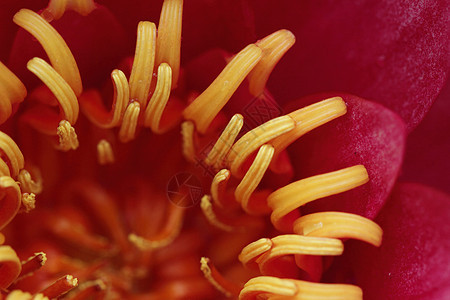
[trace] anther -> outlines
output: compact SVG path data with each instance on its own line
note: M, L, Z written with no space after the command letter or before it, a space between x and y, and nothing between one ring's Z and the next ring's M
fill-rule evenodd
M114 163L115 160L113 151L110 143L102 138L97 145L97 155L98 161L100 165L105 165Z
M183 0L165 0L163 3L158 26L158 32L156 44L156 65L159 65L164 62L171 66L173 72L172 87L176 89L178 80L180 67L180 58L181 40L182 22Z
M185 119L194 121L197 129L202 134L206 132L212 121L229 100L244 79L257 63L261 59L262 53L261 49L254 44L250 44L235 56L227 65L219 75L204 92L195 99L183 112Z
M140 106L139 102L135 101L130 103L126 109L124 114L122 123L119 132L119 140L124 143L128 142L134 139L136 132L140 110Z
M40 292L44 295L49 298L56 298L61 296L65 294L77 286L78 286L78 279L73 277L72 275L66 275L59 279L51 285Z
M68 120L71 124L75 124L78 118L79 108L77 97L73 90L62 76L50 65L47 62L40 58L35 57L27 63L27 68L32 72L50 89L57 99L60 107L62 110L62 119Z
M23 206L26 213L28 213L35 208L35 202L36 202L34 193L23 193L22 195L22 199L21 201Z
M221 275L210 261L210 258L202 257L200 261L200 268L203 273L205 278L219 291L225 295L226 297L230 297L239 295L240 287L226 279Z
M227 154L230 150L244 123L242 115L236 113L230 120L211 150L205 160L205 164L212 166L217 169L223 167L223 161Z
M46 9L40 14L45 18L48 16L55 20L59 19L63 16L66 11L70 9L75 11L81 15L86 16L92 12L95 8L95 2L92 0L50 0L50 1Z
M294 232L308 236L338 238L352 238L367 242L377 247L381 245L383 232L380 226L371 220L358 215L341 212L321 212L299 217L294 223Z
M266 203L250 203L251 196L256 189L263 177L272 159L274 152L274 148L270 145L265 145L261 146L251 166L237 187L234 194L236 199L241 205L244 211L250 214L264 214L270 211Z
M272 119L248 132L237 141L229 152L226 159L231 168L231 173L237 177L241 178L243 175L240 169L241 166L244 162L253 152L264 144L281 135L292 130L295 126L294 120L288 116L283 116Z
M22 268L20 274L17 279L16 281L18 281L33 274L33 273L41 268L46 263L47 259L46 254L43 252L39 252L28 258L26 261L22 262Z
M154 91L150 101L145 112L144 121L145 126L150 127L154 133L162 133L164 132L160 127L161 118L165 108L169 99L171 89L172 79L172 70L170 66L166 63L162 63L158 68L157 83Z
M210 224L224 231L225 231L229 232L234 230L233 226L231 226L222 222L222 221L218 219L213 209L211 201L211 196L207 195L204 195L201 200L200 206L205 217Z
M153 74L154 63L155 59L156 29L154 22L142 21L138 24L136 49L132 68L129 82L131 99L139 102L142 108L144 110L146 106Z
M271 217L271 221L277 229L281 230L283 217L299 207L317 199L344 192L357 187L365 183L369 180L367 172L364 166L360 165L355 166L328 173L315 176L300 180L281 188L270 194L267 200L268 204L273 210Z
M225 202L226 192L227 183L230 178L230 174L229 170L225 169L221 169L215 176L211 184L211 188L210 190L213 201L216 205L222 208L226 206Z
M16 279L19 275L21 271L21 263L15 251L9 246L0 246L0 266L1 270L0 283L0 288L5 289L9 287Z
M78 138L74 128L72 126L67 120L62 120L59 124L58 128L57 129L57 134L59 138L59 148L61 151L65 151L74 150L78 148L79 144Z
M249 86L249 91L253 96L257 96L263 93L266 83L271 73L275 66L284 54L292 47L295 42L295 36L288 30L282 29L256 42L256 45L262 49L262 58L252 71L248 74Z
M38 40L47 54L53 67L69 85L74 90L76 97L82 94L82 84L80 74L74 58L69 48L63 39L59 34L49 23L36 13L27 9L22 9L14 15L13 21L18 25L26 30Z
M0 150L4 155L1 156L0 160L7 159L4 164L9 164L9 172L11 173L12 177L16 178L19 174L20 170L24 168L24 158L22 153L16 143L6 134L0 131ZM8 171L7 173L3 163L1 168L3 175L7 175Z
M186 160L192 163L195 163L196 157L195 140L194 142L195 134L195 126L193 122L189 121L186 121L181 124L182 146L182 151L184 156Z
M26 88L17 76L12 72L0 61L0 91L2 96L0 100L0 124L6 121L10 115L12 111L12 104L16 103L21 102L25 99L27 92Z

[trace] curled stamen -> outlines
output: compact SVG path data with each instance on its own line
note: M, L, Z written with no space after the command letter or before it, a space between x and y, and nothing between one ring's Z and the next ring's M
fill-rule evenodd
M12 104L23 101L26 96L27 92L25 87L18 77L12 72L0 61L0 91L2 96L0 99L0 124L6 121L10 115L12 111Z
M84 16L86 16L90 13L95 9L95 2L92 0L50 0L47 8L43 11L41 15L45 18L48 16L52 19L56 20L62 17L67 10L70 9L75 11Z
M180 63L181 36L182 26L182 22L183 0L165 0L163 3L158 26L158 32L156 44L156 64L159 65L165 61L173 70L172 86L174 89L177 85L179 75Z
M211 202L211 196L207 195L204 195L201 200L201 204L200 205L204 215L210 224L220 229L228 232L233 230L233 227L220 221L213 210Z
M164 133L160 128L161 117L169 99L171 88L172 70L170 66L166 63L162 63L158 68L158 74L157 83L149 104L145 112L144 121L145 126L147 126L151 128L153 132L158 133Z
M79 107L77 97L72 89L63 77L50 65L42 59L36 57L27 62L27 68L37 76L50 89L57 99L60 107L62 110L62 119L68 120L71 124L75 124L77 120L79 111Z
M292 297L296 295L298 291L296 284L292 282L292 280L285 279L281 279L277 277L261 276L250 279L246 284L245 284L239 295L239 300L254 299L258 299L258 294L263 296L268 294L277 295L288 297Z
M241 205L244 210L245 211L250 214L257 214L266 213L270 211L265 202L252 205L249 202L251 196L259 184L263 177L270 163L274 153L274 148L270 145L265 145L261 146L251 166L247 172L242 180L237 187L235 191L235 195L236 199Z
M69 48L63 39L55 29L45 20L41 16L30 10L26 9L22 9L14 15L13 21L18 25L26 30L38 40L47 54L53 67L69 85L75 93L78 97L82 92L82 84L78 68L74 58Z
M244 123L242 115L236 113L230 120L211 150L208 154L207 158L205 160L206 165L213 165L217 169L223 166L223 161L227 154L230 150Z
M269 76L275 66L284 54L292 47L295 42L295 36L289 30L283 29L272 34L257 42L256 43L262 50L263 55L260 61L248 75L249 85L249 90L252 95L257 96L263 92Z
M2 203L2 208L0 211L0 229L4 228L8 223L12 220L19 210L21 203L21 196L20 189L16 182L12 178L8 176L0 176L0 203Z
M128 106L123 117L123 121L120 128L119 133L119 140L124 143L128 142L134 139L136 131L139 116L140 112L140 106L139 102L135 101L137 102L131 102Z
M19 172L17 179L19 181L21 188L22 192L38 194L42 192L42 187L43 189L42 183L42 179L39 173L37 177L38 179L36 181L32 179L31 175L27 170L23 169Z
M43 252L38 252L40 253L36 253L27 260L23 262L22 263L22 269L20 274L16 281L20 280L26 277L32 275L35 271L39 270L46 262L47 260L46 254Z
M9 246L0 246L0 288L5 289L9 287L15 280L19 275L21 271L21 263L17 255L13 249Z
M6 162L2 159L0 159L0 176L11 176L9 168Z
M65 294L77 286L78 286L78 279L73 277L72 275L66 275L59 279L51 285L40 292L44 295L49 298L54 298L59 297Z
M24 166L24 158L22 153L16 143L6 134L0 131L0 151L2 154L0 160L7 159L4 164L8 164L9 172L5 169L3 164L2 170L3 175L9 175L6 173L10 172L13 178L18 176L20 171Z
M194 123L190 121L186 121L181 124L182 144L182 150L183 154L186 159L187 160L192 163L195 163L196 155L195 144L194 140L195 128Z
M298 218L294 223L294 232L308 236L338 238L353 238L364 241L378 247L381 245L383 231L382 231L381 227L371 220L358 215L341 212L319 212Z
M212 121L218 113L225 105L234 93L240 84L261 58L261 49L254 44L250 44L235 56L227 65L219 75L204 92L193 101L185 110L183 114L186 119L194 121L197 129L201 133L205 133Z
M75 130L69 122L65 120L62 120L59 124L59 125L57 129L57 134L59 137L59 149L63 151L65 151L74 150L78 148L79 144L77 136Z
M360 165L355 166L332 172L311 177L297 181L277 190L268 196L267 203L273 210L271 217L271 221L277 229L281 230L282 226L283 217L287 215L292 211L305 204L314 200L347 191L368 182L368 175L364 166Z
M229 170L225 169L222 169L217 173L213 179L210 190L211 194L213 200L216 205L223 208L225 205L224 200L225 202L225 195L226 191L227 183L230 178L230 174Z
M103 139L97 144L97 153L98 161L100 165L105 165L114 163L115 160L113 151L110 143Z
M257 269L256 259L257 259L266 252L272 248L273 244L271 240L267 238L263 238L251 243L242 249L238 257L239 261L246 267L252 269Z
M235 143L229 153L226 159L231 168L232 174L238 177L243 177L241 166L244 162L255 150L276 137L293 129L295 126L294 120L288 116L282 116L273 119L259 126L248 132Z
M138 26L137 37L136 50L129 82L131 99L139 102L144 110L145 109L152 79L155 57L156 29L154 22L141 21Z
M216 289L222 293L227 297L230 297L239 295L240 287L226 279L221 275L210 261L210 258L202 257L200 261L201 266L200 268L203 273L205 277Z

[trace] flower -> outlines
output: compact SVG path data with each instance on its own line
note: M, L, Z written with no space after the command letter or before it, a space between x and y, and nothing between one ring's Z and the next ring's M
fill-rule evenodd
M22 28L15 37L5 33L5 44L12 44L9 65L16 75L2 65L0 82L3 93L1 119L5 121L0 138L2 152L0 185L6 205L1 211L4 228L6 243L12 246L1 246L4 275L0 281L8 297L46 297L57 297L68 292L68 298L83 299L88 297L169 299L218 297L213 287L224 294L245 299L261 296L329 297L341 294L344 299L361 299L362 293L369 298L445 297L449 291L444 280L436 283L437 272L447 278L448 244L439 242L450 233L444 222L448 213L447 196L419 185L395 184L402 163L406 133L418 124L445 82L445 35L438 31L444 20L441 3L398 4L393 1L351 4L333 8L333 3L289 3L291 9L253 2L193 2L185 5L179 0L167 0L162 4L139 2L126 6L113 2L100 6L89 0L71 1L53 1L39 14L23 8L14 15L14 22ZM292 47L276 71L265 90L266 81L277 61ZM341 256L346 238L361 240L346 242L344 255L334 260L320 256ZM162 11L158 25L141 19L157 20L155 7ZM404 233L416 231L418 239L411 239ZM416 207L423 207L424 215L416 214ZM185 20L181 39L181 14ZM373 37L384 38L374 45ZM29 213L15 216L20 209ZM368 7L378 13L366 14Z

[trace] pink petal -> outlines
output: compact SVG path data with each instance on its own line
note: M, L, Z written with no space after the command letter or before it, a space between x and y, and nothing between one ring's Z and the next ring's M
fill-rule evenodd
M354 244L355 248L351 249L355 264L357 284L361 286L365 294L365 299L406 299L437 300L450 298L450 226L448 221L450 214L450 197L443 193L422 185L411 183L401 183L395 188L392 196L377 218L377 221L384 230L383 244L379 249L361 244Z

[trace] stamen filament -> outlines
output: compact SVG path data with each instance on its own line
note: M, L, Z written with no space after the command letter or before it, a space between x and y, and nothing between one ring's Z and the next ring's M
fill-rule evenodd
M115 160L113 151L110 143L102 138L97 145L97 155L98 161L100 165L105 165L114 163Z
M20 170L24 168L24 158L22 153L16 143L6 134L0 131L0 152L2 152L5 154L0 159L1 160L7 158L6 164L10 163L9 164L9 170L15 179L19 174ZM7 171L2 171L5 173ZM1 168L4 169L4 167Z
M26 30L38 40L47 54L53 67L69 85L77 96L81 95L82 91L82 84L80 74L75 60L69 48L63 39L59 34L49 23L36 13L27 9L22 9L14 15L13 21L18 25Z
M228 232L233 231L234 227L224 223L218 219L213 209L211 202L211 196L207 195L204 195L201 200L200 206L205 217L210 224L224 231Z
M19 275L21 271L21 263L15 251L9 246L0 246L0 270L1 268L0 277L0 288L5 289L9 287L15 280Z
M140 106L139 102L135 101L130 103L127 108L124 114L123 119L119 132L119 140L124 143L128 142L134 139L136 132L140 110Z
M21 203L21 194L20 189L15 180L8 176L0 176L0 200L3 204L2 205L2 209L0 212L0 230L2 229L12 220L19 210Z
M262 53L261 49L254 44L250 44L235 56L227 65L219 75L204 92L195 99L183 112L185 119L194 121L197 129L200 133L204 134L207 130L212 121L229 100L244 79L257 63L261 59Z
M200 261L201 266L200 268L203 273L205 277L216 289L222 293L227 297L230 297L239 295L240 287L226 279L221 275L210 261L210 258L202 257Z
M27 95L27 91L25 87L18 77L12 72L0 61L0 92L2 96L0 99L0 124L5 122L11 114L12 110L12 104L22 102Z
M195 127L193 122L190 121L186 121L181 124L182 146L182 151L184 156L186 160L192 163L195 163L196 155L194 136L195 132Z
M65 294L77 286L78 286L78 279L73 277L72 275L66 275L59 279L51 285L40 292L41 293L45 296L49 298L56 298L61 296Z
M105 283L101 280L100 279L92 281L86 282L85 282L79 286L77 290L73 296L71 295L70 299L73 300L79 300L90 299L92 298L97 299L96 296L98 297L100 293L104 292L105 291L107 287Z
M230 178L230 174L229 170L225 169L222 169L217 173L213 179L210 190L211 194L213 200L216 205L222 208L225 207L225 198L227 183Z
M95 8L95 2L92 0L50 0L47 8L43 11L41 15L45 18L50 14L51 18L56 20L61 18L68 9L71 9L75 11L84 16L86 16L92 12Z
M58 128L57 129L57 134L59 137L59 149L62 151L76 150L79 146L79 142L75 130L70 123L66 120L62 120L59 124Z
M23 262L22 263L22 268L20 274L17 279L16 281L20 280L26 277L31 275L36 271L38 270L46 263L47 259L46 254L43 252L38 252L40 253L36 253L27 260Z
M265 238L260 239L251 243L242 249L238 257L239 261L247 268L252 269L258 269L256 261L259 257L271 249L273 245L271 239Z
M37 179L36 181L32 179L31 175L27 170L23 169L19 172L17 179L20 183L21 188L22 192L38 194L42 192L42 187L43 189L42 183L42 179L39 174Z
M278 295L288 297L292 297L296 295L298 291L296 284L292 282L294 280L285 279L281 279L277 277L261 276L250 279L246 284L245 284L239 295L239 299L242 300L258 299L258 295L264 296L273 295Z

